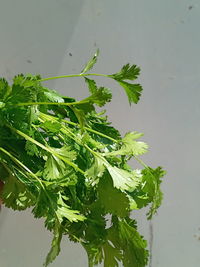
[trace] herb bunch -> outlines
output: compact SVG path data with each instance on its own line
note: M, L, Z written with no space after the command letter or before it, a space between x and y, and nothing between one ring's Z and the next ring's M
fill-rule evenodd
M89 267L104 262L104 267L117 267L120 261L126 267L145 267L148 261L147 243L138 232L136 221L130 218L130 211L140 209L150 204L150 208L147 216L149 220L156 212L161 203L162 195L160 188L161 179L166 172L160 167L154 169L144 164L139 157L148 151L148 144L138 140L143 134L133 131L121 136L118 130L112 127L104 111L99 113L95 110L95 106L101 107L111 101L112 95L108 88L97 86L96 81L87 77L96 76L104 76L112 79L119 83L127 95L130 104L138 102L142 91L141 85L131 82L137 79L141 69L135 65L126 64L118 73L107 75L89 72L97 61L98 51L78 75L67 75L42 79L39 75L23 74L14 77L12 86L4 78L0 78L0 179L4 184L0 197L6 207L16 210L24 210L31 207L33 215L37 218L44 218L46 228L53 232L54 237L44 265L45 267L54 260L60 251L60 245L63 235L67 235L71 241L80 243L87 251ZM73 98L61 95L57 92L48 88L43 85L46 80L65 77L83 77L88 86L90 94L87 98L77 101ZM127 163L132 157L141 164L141 169L132 169Z

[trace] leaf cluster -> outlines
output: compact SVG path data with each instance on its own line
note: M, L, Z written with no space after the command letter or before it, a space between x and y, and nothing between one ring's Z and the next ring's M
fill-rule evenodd
M51 248L47 256L44 266L49 265L60 252L60 243L63 235L67 235L73 242L78 242L87 250L89 267L104 262L104 267L117 267L121 261L125 267L145 267L148 261L147 243L137 230L136 222L130 218L131 211L151 204L148 215L150 219L161 203L162 196L160 185L164 172L161 167L153 169L145 165L144 169L132 169L127 162L133 157L136 160L148 150L148 144L137 140L143 135L137 132L129 132L124 137L110 124L104 110L100 113L95 110L96 106L101 107L111 101L112 95L110 89L103 87L98 87L95 81L88 78L88 71L95 65L98 55L98 51L77 77L84 77L89 90L89 97L78 101L67 96L62 96L57 92L43 86L43 80L39 75L21 74L15 77L11 86L4 78L0 79L0 180L5 184L0 195L5 206L17 210L24 210L31 207L33 215L37 218L44 218L46 227L53 233ZM115 80L125 89L130 103L137 103L142 89L140 85L128 83L124 80L134 80L138 77L140 69L136 66L127 64L117 73L106 76ZM107 221L110 215L111 220Z

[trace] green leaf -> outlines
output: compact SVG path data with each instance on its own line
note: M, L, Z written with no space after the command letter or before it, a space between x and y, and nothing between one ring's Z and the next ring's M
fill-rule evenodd
M105 170L104 162L99 157L95 157L94 160L94 161L91 167L86 171L87 183L93 186L97 184L98 184L100 176L101 178Z
M59 133L59 132L62 127L61 123L60 123L57 121L52 121L48 120L50 121L46 121L39 126L43 128L44 128L49 131L53 133Z
M83 141L81 142L88 144L89 146L90 147L94 149L92 150L99 150L105 148L106 148L106 144L105 144L101 142L99 142L93 138L91 136L88 132L85 132L81 140Z
M24 210L27 208L32 206L35 202L35 198L33 194L29 191L28 186L20 181L14 176L10 174L8 177L6 177L4 185L3 190L1 193L1 197L6 207L11 208L15 210Z
M43 88L44 90L43 95L44 93L45 98L49 101L55 103L53 102L62 103L64 102L64 100L61 95L57 92L53 90L50 91L48 88Z
M86 77L83 78L85 78L85 82L87 83L90 93L92 94L96 93L96 92L98 89L95 81Z
M104 155L109 156L124 155L128 155L137 156L145 154L147 152L148 146L146 143L139 141L137 141L135 140L139 138L144 135L143 134L136 132L131 132L127 133L122 140L121 139L122 145L120 149L115 151L109 152Z
M123 190L132 191L138 186L141 181L141 175L140 170L134 170L131 172L121 169L115 166L112 166L108 164L106 166L113 180L113 183L116 188Z
M131 65L131 67L129 63L125 65L124 65L121 70L117 73L110 75L108 76L116 80L133 80L137 79L140 73L140 69L139 67L135 65Z
M95 81L87 78L85 76L85 80L88 85L89 90L91 94L91 96L87 97L88 98L82 100L84 103L84 101L88 101L101 107L105 105L106 103L111 101L112 97L112 95L111 91L107 88L102 87L98 88Z
M11 92L11 88L8 83L4 78L0 78L0 101L4 102L5 100L6 102L6 98L10 95Z
M93 59L90 59L81 72L82 74L87 72L92 69L96 62L97 62L97 58L99 54L99 49L97 49L97 50L93 57L91 58Z
M85 216L82 215L81 216L79 211L70 209L70 207L64 202L64 198L60 193L59 196L57 203L57 208L56 212L59 222L62 223L64 218L68 219L71 222L75 222L82 221L86 219Z
M86 251L87 252L88 260L88 267L93 267L98 264L102 262L103 256L104 258L102 248L98 246L94 246L93 244L87 243L89 244L85 243L82 243L82 245ZM107 267L109 266L104 266Z
M44 177L48 180L56 180L56 179L65 177L69 172L69 166L59 158L57 157L53 154L51 154L47 159L47 160L44 167L43 173ZM72 148L71 147L64 146L60 148L52 148L51 146L51 150L55 152L59 155L67 159L71 162L75 160L77 155L75 151L70 149Z
M38 76L34 76L29 74L25 75L21 74L19 75L14 77L13 81L12 90L12 94L9 95L8 99L9 103L14 103L29 102L33 102L37 100L37 95L40 90L40 86L38 80Z
M132 84L125 81L126 80L135 80L138 76L140 73L140 68L135 65L130 66L130 64L125 64L127 65L124 65L120 71L120 72L110 75L107 76L110 77L114 79L124 88L128 98L130 105L132 102L136 104L139 101L142 90L142 88L140 84Z
M162 191L161 193L160 185L162 181L161 178L167 173L161 168L163 167L159 167L155 169L149 167L142 170L143 177L142 182L143 186L141 191L145 192L149 199L152 203L151 207L148 213L147 212L148 219L151 219L153 215L157 212L157 210L160 206L162 201L163 195Z
M32 212L33 213L35 218L41 218L41 217L45 218L45 226L50 230L54 229L57 219L56 213L57 207L57 202L58 196L55 191L51 191L47 188L46 187L42 188L40 187L38 190L37 200Z
M80 125L80 127L83 133L84 130L84 127L86 123L85 113L84 110L83 110L80 108L71 107L71 108L76 116L77 119ZM81 107L81 105L78 106Z
M119 265L118 266L118 261L120 261L122 257L121 251L116 248L110 243L109 242L108 240L103 246L104 256L104 267L118 267Z
M14 77L13 80L13 84L22 86L23 87L28 88L32 87L33 89L33 87L37 88L39 84L39 79L41 78L40 75L33 75L29 73L25 75L24 74L20 74Z
M143 90L140 84L133 84L123 81L118 81L119 84L124 88L126 93L128 97L129 103L130 105L133 101L133 103L137 104L140 98L142 90Z
M101 178L97 189L100 203L102 204L105 209L105 213L110 213L116 215L120 217L124 217L128 215L129 211L129 200L126 195L125 193L120 190L113 187L113 183L111 178L109 174L105 175Z
M43 217L46 219L45 222L46 227L51 230L54 228L57 221L62 225L63 221L67 219L68 221L73 222L82 221L86 218L77 210L74 210L69 207L70 206L65 203L67 199L67 198L60 193L56 193L55 190L50 190L46 188L45 189L41 189L38 196L37 202L32 212L35 216L35 217L39 218Z
M83 102L87 101L91 103L95 104L101 107L105 105L106 103L111 101L112 95L109 89L107 88L101 87L97 89L96 92L95 92L90 96L84 99Z
M44 264L45 267L47 267L50 263L54 261L54 260L60 252L60 245L62 237L62 231L60 226L59 223L56 223L54 230L54 236L52 241L51 248L46 258L46 260Z
M148 262L148 256L149 254L147 249L146 251L147 243L143 238L137 231L135 228L127 223L126 220L121 220L123 221L119 221L118 226L119 224L119 236L123 249L123 263L124 267L145 267Z
M117 140L120 140L121 138L119 131L110 125L111 123L107 121L107 116L100 116L103 114L98 114L93 112L93 113L88 114L86 118L87 118L87 122L90 128L92 128L92 129ZM109 144L113 144L113 142L106 138L98 135L99 134L92 133L91 136L96 140L102 143ZM105 113L104 111L103 115Z

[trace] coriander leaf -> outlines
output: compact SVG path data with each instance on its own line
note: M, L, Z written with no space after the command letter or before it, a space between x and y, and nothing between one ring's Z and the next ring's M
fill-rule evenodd
M143 135L143 134L136 132L131 132L127 133L122 140L121 139L122 145L120 149L116 151L109 152L104 155L108 156L125 155L131 155L136 156L144 154L147 152L148 146L146 143L139 141L134 141L137 139L141 136Z
M40 127L44 128L49 131L53 133L59 133L60 130L62 126L61 123L60 123L57 121L53 121L47 120L49 121L46 121L40 125Z
M55 225L54 232L54 236L52 241L51 248L46 258L46 260L44 264L45 267L46 267L52 262L53 262L57 255L59 254L60 250L60 245L62 237L62 231L60 226L59 223L56 223Z
M45 226L50 230L54 229L57 219L56 213L57 207L57 202L58 196L55 191L51 191L47 188L45 187L41 188L42 187L38 188L37 200L32 212L33 213L35 218L45 218Z
M133 80L137 79L138 75L139 77L140 72L140 68L138 66L134 65L130 66L129 62L128 64L124 65L121 70L117 73L110 75L108 76L116 80Z
M121 80L117 82L124 88L126 93L128 97L129 103L130 105L133 101L133 103L137 104L140 98L142 90L143 90L140 84L133 84L123 81L121 81Z
M111 123L107 121L107 116L100 116L103 114L98 114L94 112L86 115L88 126L92 129L117 140L120 140L121 138L119 131L110 125ZM91 133L91 136L96 140L102 143L109 144L113 144L113 142L106 138L94 133Z
M39 84L40 75L35 75L29 74L23 75L25 74L20 74L16 76L13 79L13 84L22 86L26 88L35 87L37 88Z
M5 110L5 112L2 112L3 117L5 121L14 127L26 133L29 133L30 131L30 111L29 107L28 109L24 107L10 107L10 108Z
M64 201L64 197L60 194L59 193L59 197L57 201L57 208L56 212L59 222L62 223L64 218L68 219L71 223L72 222L82 221L86 219L84 216L79 214L79 211L70 209L70 208Z
M37 100L37 95L40 89L39 83L38 80L38 76L20 74L20 75L14 77L13 81L12 90L12 94L10 94L7 100L10 103L18 103L29 102L33 102Z
M104 256L104 267L118 267L119 265L118 266L118 261L120 261L122 257L121 251L113 246L111 243L112 242L107 241L103 246Z
M46 219L45 222L46 227L51 230L54 228L57 221L61 224L66 219L71 222L83 221L85 218L84 216L79 214L79 211L75 210L73 210L65 203L66 197L61 195L61 193L56 193L55 190L51 190L51 191L47 188L43 189L40 189L38 196L36 205L32 211L36 218L40 218L43 217Z
M81 74L85 73L93 68L93 67L97 61L97 58L99 54L99 50L98 48L95 54L92 58L92 59L89 60L89 61L85 66L81 72Z
M86 171L87 183L93 186L97 184L98 184L99 180L99 179L103 174L105 170L105 167L103 162L100 157L95 157L94 160L94 162L90 168Z
M57 157L53 154L51 154L47 159L47 160L45 164L43 173L44 177L48 180L54 180L60 178L62 178L68 174L69 170L69 166L59 158ZM65 158L71 160L69 161L73 161L75 160L77 155L75 151L71 150L71 148L66 146L64 146L60 148L52 148L51 146L51 150L57 152L55 153Z
M100 206L98 200L90 205L90 212L87 216L87 219L83 222L86 224L85 233L84 239L90 242L90 243L95 246L93 247L98 246L103 243L106 237L106 221L105 216L104 216L102 207Z
M97 170L97 176L94 176L96 181L95 180L95 184L98 183L98 179L97 178L99 173L103 174L102 173L102 165L104 165L106 167L112 178L114 187L115 187L122 190L126 190L132 192L138 185L141 181L141 175L142 177L140 170L126 171L128 170L121 169L115 166L113 166L100 154L102 153L95 152L93 154L96 160L97 163L98 161L98 165L95 165L99 167ZM101 170L101 172L98 171Z
M85 82L87 83L90 93L92 94L96 93L96 92L98 89L95 81L86 77L83 78L85 78Z
M128 98L130 105L132 102L136 104L139 101L142 89L141 85L139 84L132 84L125 81L126 80L135 80L138 76L140 72L140 68L135 65L130 66L130 64L125 64L127 65L124 65L120 71L120 72L110 75L107 76L110 77L114 79L124 88Z
M157 212L157 210L161 204L163 196L163 193L161 192L160 185L162 181L161 178L167 173L160 167L159 167L155 169L149 167L142 170L143 179L142 180L143 188L142 186L142 191L145 192L148 197L151 202L152 200L152 205L148 213L147 212L148 219L151 219L153 215Z
M145 267L148 261L148 257L149 253L146 249L147 245L147 243L143 238L137 231L135 228L127 223L126 220L122 220L118 222L119 235L120 241L122 245L123 251L123 261L124 267Z
M109 174L107 173L100 179L97 190L98 192L99 200L105 209L105 213L110 213L116 215L120 217L124 217L128 215L129 211L129 200L126 195L125 193L118 189L113 187L113 183L111 178Z
M75 151L69 146L63 145L65 146L63 146L60 148L53 148L53 152L54 151L58 154L72 161L76 159L77 155L76 151Z
M44 92L43 93L45 98L51 102L55 102L62 103L64 102L64 100L61 95L57 92L53 90L48 90L50 89L46 88L43 87Z
M93 103L96 104L101 107L105 105L106 102L110 102L112 98L112 94L110 90L107 88L102 87L98 88L95 81L87 78L85 76L85 80L88 85L91 96L90 96L82 101L88 101Z
M33 205L35 201L35 198L33 194L29 191L26 184L24 184L11 174L10 175L6 177L4 184L3 190L1 193L1 197L6 207L11 208L15 210L23 210Z
M141 175L140 170L134 170L131 172L121 169L115 166L114 167L109 164L106 164L106 166L113 180L113 185L117 188L123 190L132 191L138 186L141 181Z
M11 88L8 83L4 78L0 78L0 101L3 101L0 103L3 103L10 94L11 92Z
M45 164L43 174L46 179L50 181L50 180L54 180L58 178L63 178L65 175L66 167L64 162L53 155L49 156Z
M106 144L104 144L100 142L99 142L93 138L92 137L89 133L85 132L81 140L82 140L83 143L87 143L92 149L93 147L93 150L97 150L102 149L106 147Z
M84 110L78 108L72 107L71 108L73 111L80 125L80 127L83 133L84 130L84 127L86 123L85 113ZM79 105L80 107L82 106L80 105Z
M101 247L93 245L94 244L87 243L89 244L85 243L82 243L82 245L86 251L87 252L88 260L88 267L93 267L98 264L101 263L104 256L103 257L103 252ZM105 267L107 267L106 265Z
M33 156L35 155L39 157L40 156L40 152L41 150L38 146L31 142L32 141L27 140L26 142L25 149L26 150L28 155ZM29 136L33 138L34 140L38 140L39 142L38 137L38 133L40 137L40 139L42 138L41 137L40 133L39 133L36 131L32 129L29 132ZM44 140L40 140L40 141L42 141ZM39 159L40 161L42 160L40 159Z
M97 89L92 95L88 97L81 101L86 102L90 102L97 105L101 107L105 105L106 103L111 101L112 95L109 89L107 88L101 87Z
M127 193L126 196L128 197L129 201L129 205L131 212L133 210L137 210L138 208L137 204L133 197L131 197L131 195Z
M26 141L25 149L26 149L28 155L32 156L36 155L39 156L39 151L38 146L37 146L31 142L30 141Z

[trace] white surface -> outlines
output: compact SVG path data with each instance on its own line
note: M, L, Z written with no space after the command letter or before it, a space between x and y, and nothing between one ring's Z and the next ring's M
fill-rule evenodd
M121 66L128 62L140 65L142 69L140 81L145 88L140 103L129 108L125 95L115 83L102 79L98 79L98 83L112 87L114 91L113 102L109 108L108 113L115 126L124 133L130 130L137 130L145 133L144 139L150 144L152 150L143 158L147 163L154 167L162 164L168 172L162 187L165 193L163 204L153 222L153 254L152 267L198 267L200 260L200 243L198 239L200 232L199 191L200 183L199 170L199 140L200 128L199 124L200 108L199 102L200 96L200 58L199 54L200 40L199 28L200 22L200 4L198 0L188 1L170 0L166 1L154 0L114 0L106 1L88 0L82 1L54 0L17 1L1 0L0 19L0 34L1 38L0 61L0 75L9 78L20 72L38 72L46 76L79 72L91 53L95 51L96 46L100 48L101 56L96 66L97 72L106 73L118 71ZM50 244L50 236L43 228L42 222L35 220L27 213L15 213L4 210L0 215L0 267L40 267ZM62 267L87 267L87 260L84 252L80 247L64 241L61 254L51 266ZM49 86L55 87L60 91L78 98L88 95L83 81L76 79L52 81ZM140 223L140 227L146 238L149 238L149 226L142 215L138 215ZM26 61L31 60L32 64Z

